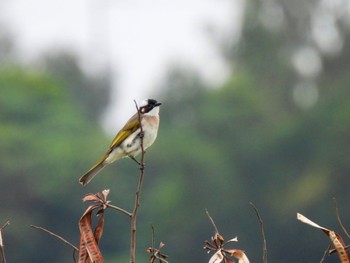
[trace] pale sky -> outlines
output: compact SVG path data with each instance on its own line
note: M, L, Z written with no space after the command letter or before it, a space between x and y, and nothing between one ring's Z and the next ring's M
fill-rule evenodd
M154 97L155 92L154 88L159 84L166 73L169 64L177 63L196 68L208 82L217 83L223 80L227 75L227 68L216 47L207 29L212 29L215 38L225 38L239 33L241 22L241 11L243 0L154 0L150 1L140 0L27 0L0 0L0 22L6 25L13 34L22 59L24 63L29 63L43 52L54 50L65 49L73 50L78 56L81 64L86 70L93 72L109 65L112 69L114 86L113 101L103 121L104 128L113 133L117 127L123 124L135 110L134 99L139 101L145 98Z

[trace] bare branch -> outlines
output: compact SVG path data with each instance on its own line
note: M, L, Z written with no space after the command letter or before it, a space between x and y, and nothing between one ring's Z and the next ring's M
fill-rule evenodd
M155 226L151 225L152 231L152 249L156 248L155 247L155 232L154 227Z
M8 221L0 228L0 232L1 231L7 227L9 224L10 226L10 222Z
M330 249L332 245L331 244L333 243L331 243L324 252L322 259L321 257L320 263L326 262L325 261L326 256L329 254Z
M155 248L155 230L153 225L151 225L152 229L152 247L146 249L146 252L150 253L151 255L148 261L150 263L154 263L158 258L159 262L168 263L167 259L168 257L168 256L161 253L161 249L166 245L164 243L160 242L159 248Z
M210 215L207 209L206 212L206 213L212 224L215 230L215 234L218 234L219 232L217 227L214 221Z
M263 243L263 262L266 263L267 263L267 257L268 253L267 248L267 244L265 236L263 221L256 206L251 202L250 203L250 204L253 208L258 218L260 227L261 236Z
M138 120L140 124L140 131L141 137L140 135L141 142L140 140L141 153L140 170L140 174L139 178L136 192L135 197L134 207L133 211L131 215L131 223L130 221L131 229L130 252L130 263L135 263L136 251L136 235L137 219L138 209L140 205L140 196L143 183L144 179L144 159L145 153L143 143L143 128L141 124L141 114L138 106L135 100L134 101L138 115Z
M42 227L37 226L33 225L31 225L32 228L40 230L47 233L52 236L53 236L58 239L65 243L65 244L69 246L74 250L78 252L79 250L79 249L68 241L66 240L62 237Z
M346 236L350 239L350 236L343 224L340 217L339 212L338 206L337 203L336 198L333 197L333 200L336 213L337 219L339 224Z
M108 203L106 206L110 208L118 211L126 215L131 218L132 214L129 212L119 207L112 205Z

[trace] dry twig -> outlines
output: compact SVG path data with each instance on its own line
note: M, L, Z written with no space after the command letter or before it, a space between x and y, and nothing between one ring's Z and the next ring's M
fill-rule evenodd
M341 262L344 263L349 263L350 261L350 256L348 252L344 242L341 236L337 233L333 231L321 226L307 218L301 214L297 212L297 220L301 221L303 223L319 229L327 235L331 241L338 255Z
M166 245L162 242L160 242L159 247L160 248L155 248L155 233L153 225L152 226L152 247L147 248L146 251L147 253L151 254L148 261L149 263L153 263L157 260L161 263L168 263L167 259L168 257L168 256L161 253L161 249Z
M219 233L218 229L214 221L210 215L207 209L206 212L206 213L213 226L215 230L215 233Z
M32 228L40 230L60 240L72 248L73 250L78 252L79 250L79 249L68 241L66 240L62 237L42 227L37 226L33 225L29 226L32 227Z
M144 179L144 159L145 153L143 143L143 129L141 123L141 116L139 108L135 100L134 101L138 115L138 120L140 124L140 137L141 141L140 143L141 151L140 172L137 188L135 196L134 208L130 218L131 231L130 250L130 261L131 263L135 263L136 251L136 235L137 219L138 209L140 205L140 196L143 183Z
M325 261L325 259L327 255L328 255L332 245L331 243L324 252L324 253L320 261L320 263L326 262Z
M237 237L231 239L227 241L225 241L223 236L219 232L214 221L207 210L206 211L207 215L211 222L215 230L215 235L209 240L211 241L206 240L205 242L204 249L209 253L215 253L210 257L209 263L222 263L220 262L229 263L234 263L233 257L237 258L239 263L249 263L249 260L243 250L239 249L235 249L227 248L227 246L233 242L238 242Z
M335 208L337 219L339 223L339 224L346 236L350 239L350 236L343 224L340 217L339 212L338 206L337 203L336 198L333 198L333 200Z
M107 206L107 207L118 211L126 215L130 218L131 218L132 214L129 212L117 206L112 205L109 203L105 205Z
M251 202L250 203L250 204L253 208L258 218L260 227L262 242L263 240L263 262L266 263L267 263L267 257L268 253L267 248L267 242L265 236L264 227L262 219L256 206Z

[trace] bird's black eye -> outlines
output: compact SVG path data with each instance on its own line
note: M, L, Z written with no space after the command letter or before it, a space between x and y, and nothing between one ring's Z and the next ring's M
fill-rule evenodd
M146 113L150 111L153 107L154 106L147 105L140 108L140 110L141 113Z

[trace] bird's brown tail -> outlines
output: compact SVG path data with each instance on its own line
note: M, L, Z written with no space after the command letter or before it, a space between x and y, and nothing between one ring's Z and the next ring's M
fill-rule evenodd
M104 162L102 161L95 165L85 174L79 179L79 182L84 186L90 182L105 166Z

